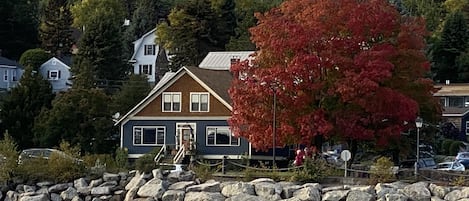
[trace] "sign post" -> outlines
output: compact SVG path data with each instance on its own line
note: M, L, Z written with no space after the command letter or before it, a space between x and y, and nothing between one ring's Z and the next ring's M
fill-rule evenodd
M351 152L348 150L343 150L341 153L341 159L344 160L345 164L345 171L344 176L346 179L347 175L347 160L348 162L351 158Z

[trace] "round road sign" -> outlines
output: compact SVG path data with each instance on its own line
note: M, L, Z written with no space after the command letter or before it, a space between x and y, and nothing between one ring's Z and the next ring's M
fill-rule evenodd
M351 159L351 152L348 150L343 150L341 153L341 159L345 161L347 161Z

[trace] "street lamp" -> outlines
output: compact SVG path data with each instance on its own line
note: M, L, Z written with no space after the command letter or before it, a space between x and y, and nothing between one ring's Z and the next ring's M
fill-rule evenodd
M418 172L419 153L419 148L420 142L419 144L420 139L419 135L419 131L422 126L423 122L423 119L419 117L417 117L415 121L416 126L417 130L417 146L416 151L417 149L416 153L417 151L416 155L415 170L414 169L415 178L417 178Z
M272 152L273 156L272 163L272 168L274 168L276 163L276 149L275 151L276 145L276 86L272 85L271 87L273 92L273 143L272 141L273 145Z

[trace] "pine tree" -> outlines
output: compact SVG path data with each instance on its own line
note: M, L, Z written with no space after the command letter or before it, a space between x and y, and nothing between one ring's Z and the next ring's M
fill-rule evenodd
M73 44L72 33L72 27L73 19L67 0L48 0L41 19L41 24L39 28L40 38L42 43L42 47L46 50L58 56L71 54L71 48Z

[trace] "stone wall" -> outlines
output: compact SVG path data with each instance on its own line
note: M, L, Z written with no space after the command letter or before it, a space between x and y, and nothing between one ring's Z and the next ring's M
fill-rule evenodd
M231 181L222 182L213 180L201 182L192 171L163 172L156 168L151 174L140 174L135 172L114 174L106 173L99 179L89 180L85 178L81 178L69 183L63 183L55 184L51 182L40 182L33 185L18 184L15 189L0 193L0 200L11 201L119 201L152 201L156 200L169 201L236 201L240 200L251 201L271 201L275 200L294 201L304 201L308 200L315 201L401 201L414 200L418 201L429 200L469 200L469 187L455 187L441 186L426 182L419 182L411 184L402 182L382 183L375 185L340 185L325 187L318 183L307 183L303 184L291 182L277 182L267 178L256 179L249 182Z

